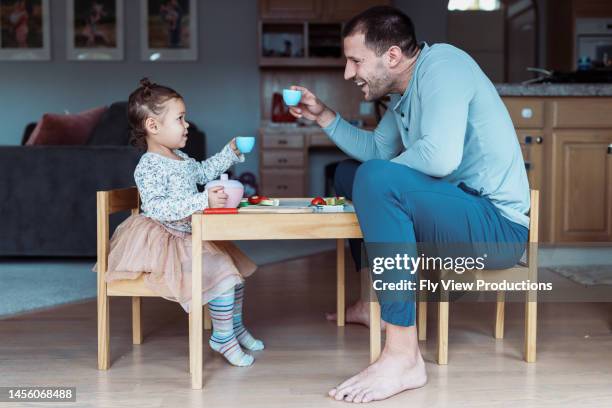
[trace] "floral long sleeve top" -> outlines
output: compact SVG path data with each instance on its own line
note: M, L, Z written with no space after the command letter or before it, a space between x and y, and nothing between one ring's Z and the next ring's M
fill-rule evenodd
M135 170L134 176L142 204L143 215L158 221L168 227L185 232L191 232L191 216L194 212L202 210L208 206L208 192L198 192L197 183L202 185L217 178L234 164L238 162L244 162L244 155L237 156L228 144L217 154L201 162L195 160L178 149L173 151L183 160L176 160L154 153L147 152L141 158Z

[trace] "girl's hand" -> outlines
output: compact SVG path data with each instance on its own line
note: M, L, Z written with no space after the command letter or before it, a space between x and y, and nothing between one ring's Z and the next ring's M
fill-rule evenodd
M208 194L209 208L224 208L228 198L228 195L224 191L223 186L216 186L208 189Z
M234 153L238 158L242 153L237 147L236 142L236 138L232 139L230 143L230 147L231 147Z

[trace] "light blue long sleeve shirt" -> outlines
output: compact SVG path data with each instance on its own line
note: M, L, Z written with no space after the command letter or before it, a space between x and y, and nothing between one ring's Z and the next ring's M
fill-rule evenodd
M521 149L509 114L494 86L477 64L468 54L448 44L423 45L409 84L404 94L391 96L389 108L374 131L367 131L353 126L338 115L330 125L323 129L341 150L357 160L385 159L404 165L433 177L440 178L457 185L462 182L478 191L496 206L505 218L529 228L528 210L530 206L529 187Z

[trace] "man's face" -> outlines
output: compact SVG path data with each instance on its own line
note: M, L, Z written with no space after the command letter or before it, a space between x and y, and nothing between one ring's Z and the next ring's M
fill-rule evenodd
M388 69L385 64L384 59L385 54L379 56L371 49L366 46L365 41L365 35L362 33L356 33L345 38L343 43L345 56L347 60L344 75L345 80L352 80L361 89L364 94L364 100L369 101L378 99L388 94L391 86L391 82Z

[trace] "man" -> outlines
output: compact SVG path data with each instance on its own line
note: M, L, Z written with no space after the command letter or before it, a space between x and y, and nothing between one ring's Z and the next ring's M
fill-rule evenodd
M389 108L374 131L365 131L352 126L305 88L297 86L303 93L300 104L290 110L293 115L315 121L344 152L356 159L340 163L336 173L337 192L353 200L364 238L370 264L379 255L390 255L390 250L403 245L415 257L415 243L424 243L443 253L456 243L467 244L473 254L482 256L476 243L487 243L487 267L503 268L513 266L521 257L528 234L529 189L521 152L510 117L493 85L470 56L457 48L444 44L417 44L413 25L409 17L392 7L380 6L364 11L347 23L343 31L343 45L346 58L345 79L354 81L369 102L391 94ZM331 390L328 394L337 400L360 403L387 398L405 390L424 386L427 380L425 366L419 349L415 324L415 303L413 297L398 299L377 291L386 330L386 343L379 359L364 370ZM367 322L365 303L359 302L346 312L353 321ZM387 272L376 277L395 276Z

